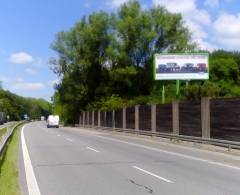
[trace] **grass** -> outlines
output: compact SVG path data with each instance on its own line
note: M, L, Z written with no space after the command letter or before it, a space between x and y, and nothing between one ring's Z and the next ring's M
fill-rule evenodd
M20 132L21 126L19 126L14 132L10 140L9 141L5 150L0 158L0 195L19 195L20 193L18 179L17 161L18 155L18 149L20 138Z
M0 129L0 139L7 131L7 127Z

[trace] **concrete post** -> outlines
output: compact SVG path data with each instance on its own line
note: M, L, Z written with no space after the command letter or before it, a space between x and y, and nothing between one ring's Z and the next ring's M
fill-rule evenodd
M82 118L81 113L80 111L79 118L79 126L83 125L82 124Z
M173 134L178 135L179 135L179 103L180 102L176 101L172 103L172 114L173 130Z
M210 98L206 97L202 98L201 99L201 117L202 133L202 137L205 138L210 138Z
M135 105L135 130L139 130L139 105Z
M94 121L94 111L92 111L92 127L94 127L95 126Z
M100 114L101 114L99 110L98 111L98 127L102 126L101 125L101 121Z
M126 108L124 107L122 111L123 117L122 115L122 119L123 125L122 124L123 129L126 129Z
M89 126L89 111L87 111L87 126Z
M115 110L112 110L112 128L115 128Z
M104 111L104 124L102 124L105 128L107 126L106 123L107 122L106 119L107 119L106 115L106 111Z
M83 123L82 123L84 128L85 125L85 119L86 115L85 117L85 112L83 112Z
M151 105L151 130L154 134L156 131L156 105Z

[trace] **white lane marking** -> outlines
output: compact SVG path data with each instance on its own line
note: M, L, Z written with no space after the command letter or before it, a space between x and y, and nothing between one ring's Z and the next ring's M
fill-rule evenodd
M60 137L62 135L59 134L56 136Z
M175 183L172 181L167 179L155 174L143 169L136 166L134 166L132 167L143 172L157 178L168 183Z
M234 169L240 171L240 167L235 166L227 164L226 164L219 162L205 159L197 157L195 157L187 155L174 152L172 152L156 148L151 147L149 146L145 146L140 144L132 143L125 141L120 140L112 138L109 138L97 135L92 135L103 139L104 139L117 142L126 144L142 148L154 151L163 153L188 159L192 160L199 161L213 165L221 166L222 167Z
M93 148L89 147L86 148L88 149L98 153L99 152L101 152Z
M70 142L73 142L73 140L68 138L66 140Z
M21 132L21 136L22 148L24 164L26 176L27 185L28 189L29 195L41 195L36 179L32 165L31 161L27 147L24 135L24 127L26 126L23 126Z

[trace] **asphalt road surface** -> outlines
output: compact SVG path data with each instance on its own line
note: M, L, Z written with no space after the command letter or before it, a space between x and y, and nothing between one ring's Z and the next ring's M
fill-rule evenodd
M79 128L70 128L60 127L59 129L51 128L48 129L45 122L36 122L25 125L22 135L21 155L19 162L21 190L21 194L42 195L144 195L148 194L165 195L240 195L240 157L227 155L198 149L184 147L171 144L159 143L153 140L133 137L121 136L115 134L90 130L86 130Z

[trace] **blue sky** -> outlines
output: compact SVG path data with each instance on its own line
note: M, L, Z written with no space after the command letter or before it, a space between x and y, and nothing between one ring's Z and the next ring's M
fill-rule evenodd
M43 0L39 1L29 0L17 0L13 1L7 0L0 0L0 79L4 88L23 96L50 99L54 92L53 85L58 80L57 76L53 74L48 63L49 58L56 55L49 47L54 40L56 33L62 30L67 30L75 24L82 16L87 15L94 11L102 10L109 11L116 11L121 3L127 0L68 0ZM162 5L172 12L178 12L182 13L186 26L188 26L192 32L192 37L193 41L197 42L201 48L212 50L221 48L229 50L240 50L240 0L140 0L143 10L154 5Z

